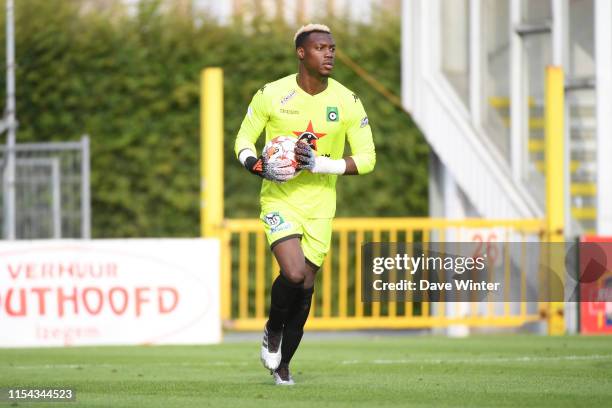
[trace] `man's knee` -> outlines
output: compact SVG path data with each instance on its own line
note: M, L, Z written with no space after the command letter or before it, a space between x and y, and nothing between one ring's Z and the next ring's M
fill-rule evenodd
M306 270L305 263L296 262L295 264L287 268L283 269L283 273L286 279L295 284L304 283L306 276Z

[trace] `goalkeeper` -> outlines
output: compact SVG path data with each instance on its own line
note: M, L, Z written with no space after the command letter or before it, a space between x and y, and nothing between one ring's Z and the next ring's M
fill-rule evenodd
M360 175L370 173L375 167L375 152L370 125L361 101L355 94L330 77L335 60L335 43L328 27L320 24L310 24L299 28L294 37L299 72L267 84L257 91L250 104L235 141L235 151L239 160L247 170L263 178L260 197L261 217L269 245L280 267L280 274L272 285L269 318L265 327L260 359L273 375L276 384L291 386L294 382L289 371L289 364L301 340L312 301L315 277L330 247L332 224L336 206L335 186L338 175ZM266 142L280 135L296 136L297 141L295 149L297 170L288 161L267 162L265 157L256 155L255 143L264 129ZM351 156L343 157L346 140L351 148Z

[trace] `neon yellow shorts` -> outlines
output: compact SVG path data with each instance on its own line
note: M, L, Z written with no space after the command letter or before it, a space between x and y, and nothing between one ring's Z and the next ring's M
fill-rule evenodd
M268 243L272 249L275 245L285 240L292 238L301 238L301 246L307 261L312 264L319 267L323 264L324 259L330 247L332 232L332 218L307 218L290 209L285 208L267 208L262 210L261 215Z

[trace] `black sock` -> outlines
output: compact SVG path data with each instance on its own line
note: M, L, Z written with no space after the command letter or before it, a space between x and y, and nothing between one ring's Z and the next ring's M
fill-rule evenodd
M301 294L295 302L292 308L290 309L289 318L284 328L281 349L281 362L284 363L289 364L301 341L304 332L303 329L308 317L311 305L314 287L302 289Z
M272 286L271 293L271 304L267 326L269 330L276 331L282 330L287 321L291 306L295 301L296 297L301 293L303 287L303 283L295 284L286 279L281 273L275 280Z

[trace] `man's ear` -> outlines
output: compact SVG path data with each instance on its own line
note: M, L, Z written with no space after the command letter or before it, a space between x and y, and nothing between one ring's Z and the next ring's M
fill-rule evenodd
M303 47L299 47L296 49L296 53L299 59L302 60L304 59L305 51Z

